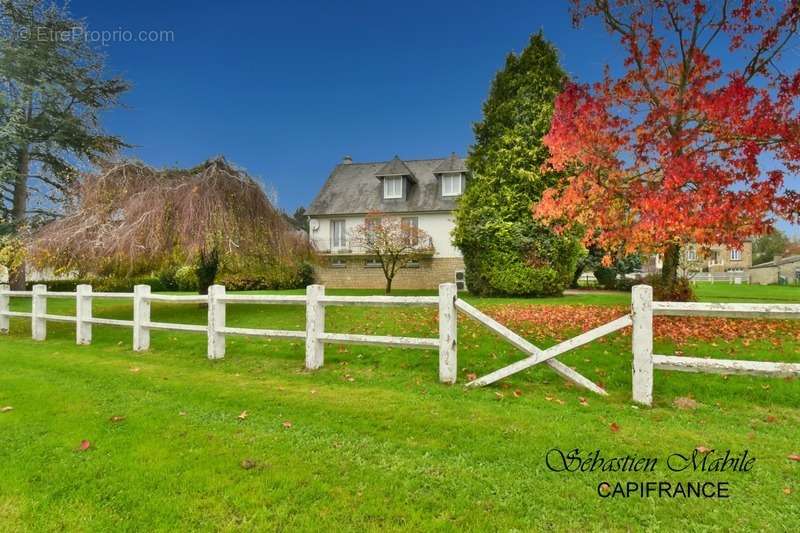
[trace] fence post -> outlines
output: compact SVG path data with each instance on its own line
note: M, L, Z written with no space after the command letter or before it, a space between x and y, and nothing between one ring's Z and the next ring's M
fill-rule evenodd
M42 317L47 313L47 299L46 295L47 289L46 285L39 284L32 286L32 336L33 340L42 341L46 340L46 319Z
M151 303L148 298L151 292L151 287L147 285L137 285L134 287L133 318L134 323L133 330L133 351L144 351L149 349L150 345L150 330L144 325L150 322L150 311Z
M208 350L207 354L208 358L212 360L224 358L226 347L225 335L218 332L225 327L226 319L226 305L224 301L219 301L226 295L226 290L224 286L220 285L211 285L208 290Z
M648 406L652 404L653 378L653 319L652 302L653 294L652 287L647 285L637 285L632 288L632 323L633 373L632 377L633 389L633 401Z
M457 296L457 286L453 283L439 284L439 380L443 383L455 384L457 378L457 314L455 303Z
M82 284L76 287L76 343L79 345L86 345L91 344L92 336L92 325L90 321L92 318L92 285Z
M0 294L0 334L8 334L10 326L10 317L4 315L2 314L10 311L10 296L6 295ZM10 291L10 286L6 284L0 284L0 292Z
M306 348L305 367L310 370L318 369L323 366L324 360L324 342L318 337L325 332L325 306L318 300L325 295L325 289L323 285L308 285L306 293Z

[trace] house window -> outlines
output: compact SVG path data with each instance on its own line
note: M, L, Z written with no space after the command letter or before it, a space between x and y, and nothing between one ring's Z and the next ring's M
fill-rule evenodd
M405 268L420 268L420 264L418 260L410 260L402 267Z
M345 260L346 259L338 258L332 258L330 262L330 266L333 268L346 268L347 264Z
M342 248L346 247L346 220L331 220L331 245L333 249Z
M419 224L418 217L403 217L401 220L401 228L405 237L410 245L416 246L419 241L419 233L418 235Z
M719 251L712 251L710 255L710 264L713 265L717 265L721 264Z
M378 268L382 267L382 264L380 260L376 258L370 258L365 261L365 268Z
M462 173L446 173L441 175L442 189L442 196L458 196L462 194Z
M384 199L399 199L403 197L403 176L391 176L384 178Z
M686 259L689 261L695 261L697 258L697 254L695 249L693 248L688 248L686 254Z
M730 252L730 259L733 261L741 261L742 259L742 251L738 249L731 249Z

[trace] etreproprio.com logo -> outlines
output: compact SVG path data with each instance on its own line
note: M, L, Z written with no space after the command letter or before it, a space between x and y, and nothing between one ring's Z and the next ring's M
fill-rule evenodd
M106 30L92 30L79 25L67 29L57 30L48 27L17 28L10 32L0 36L0 39L25 41L30 40L45 42L74 42L83 41L103 46L112 43L170 43L175 41L175 32L171 30L133 30L121 28Z

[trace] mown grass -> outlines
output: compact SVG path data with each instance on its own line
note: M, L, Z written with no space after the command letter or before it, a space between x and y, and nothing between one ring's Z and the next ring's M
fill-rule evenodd
M630 338L618 334L559 358L609 389L610 397L601 398L571 386L546 367L530 369L494 387L472 390L438 384L436 351L329 345L323 369L304 372L302 343L229 337L227 358L208 362L203 335L154 332L149 353L132 353L130 329L95 327L93 345L76 347L71 325L50 323L46 343L32 342L28 321L13 319L11 335L0 340L0 404L14 409L0 414L0 530L150 530L540 530L723 529L790 530L800 514L800 464L786 458L800 451L798 438L800 383L795 380L656 372L654 408L638 409L630 403ZM552 473L543 460L549 448L599 450L607 457L632 454L664 459L673 452L690 453L697 446L751 453L757 459L752 471L744 473L673 473L660 466L655 473ZM327 312L330 331L435 337L435 310L410 308L332 308ZM730 499L599 498L595 489L600 481L730 481ZM481 375L518 359L520 354L476 323L459 320L459 379L463 385L469 372ZM800 362L800 344L788 335L777 348L769 342L699 344L688 354ZM305 313L301 307L231 305L228 324L245 327L303 329ZM733 289L735 300L797 301L798 291L718 285L697 288L702 299L724 300ZM480 307L509 303L621 304L629 300L626 294L592 294L548 300L469 299ZM204 324L206 310L198 306L154 304L153 320ZM97 301L95 315L125 319L131 314L130 304ZM696 410L678 410L671 402L690 395L700 404ZM50 301L50 313L73 313L69 301ZM84 438L92 443L88 452L76 451ZM674 347L660 342L656 350L668 354ZM15 300L15 309L25 309L29 302Z

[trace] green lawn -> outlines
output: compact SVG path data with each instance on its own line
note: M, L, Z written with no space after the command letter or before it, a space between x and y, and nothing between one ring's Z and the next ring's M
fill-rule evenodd
M604 399L568 385L547 367L531 369L492 388L464 390L467 373L485 374L520 358L520 354L476 323L459 318L459 386L438 385L436 351L328 345L324 368L315 372L303 371L304 345L298 342L229 337L227 358L213 363L205 359L205 336L153 331L151 352L131 352L131 330L95 326L93 345L76 347L71 325L48 323L48 341L32 342L28 321L13 318L11 335L0 339L0 405L14 408L0 414L0 531L215 530L604 530L790 530L800 514L800 463L786 457L800 452L800 382L794 380L656 372L654 408L635 408L630 401L630 337L618 334L559 358L605 386L611 395ZM604 456L635 455L664 459L673 452L689 453L698 445L756 456L752 472L674 473L659 467L656 473L552 473L543 460L549 448L600 450ZM394 308L330 308L327 317L330 331L435 337L436 319L434 309ZM730 499L600 498L595 490L600 481L728 481ZM689 354L800 362L800 334L784 334L776 347L771 340L693 345ZM229 305L228 324L243 327L304 329L304 309L300 307ZM800 291L794 288L715 285L697 287L703 301L800 301ZM547 300L467 299L485 310L499 304L626 304L629 294L590 294ZM153 304L153 320L204 324L206 310L195 305ZM130 304L97 301L95 316L129 318ZM677 410L672 401L691 395L700 405L695 410ZM70 301L50 300L50 313L73 313ZM657 341L657 351L671 354L675 347ZM30 302L15 300L14 309L24 310ZM77 451L84 438L92 444L87 451Z

